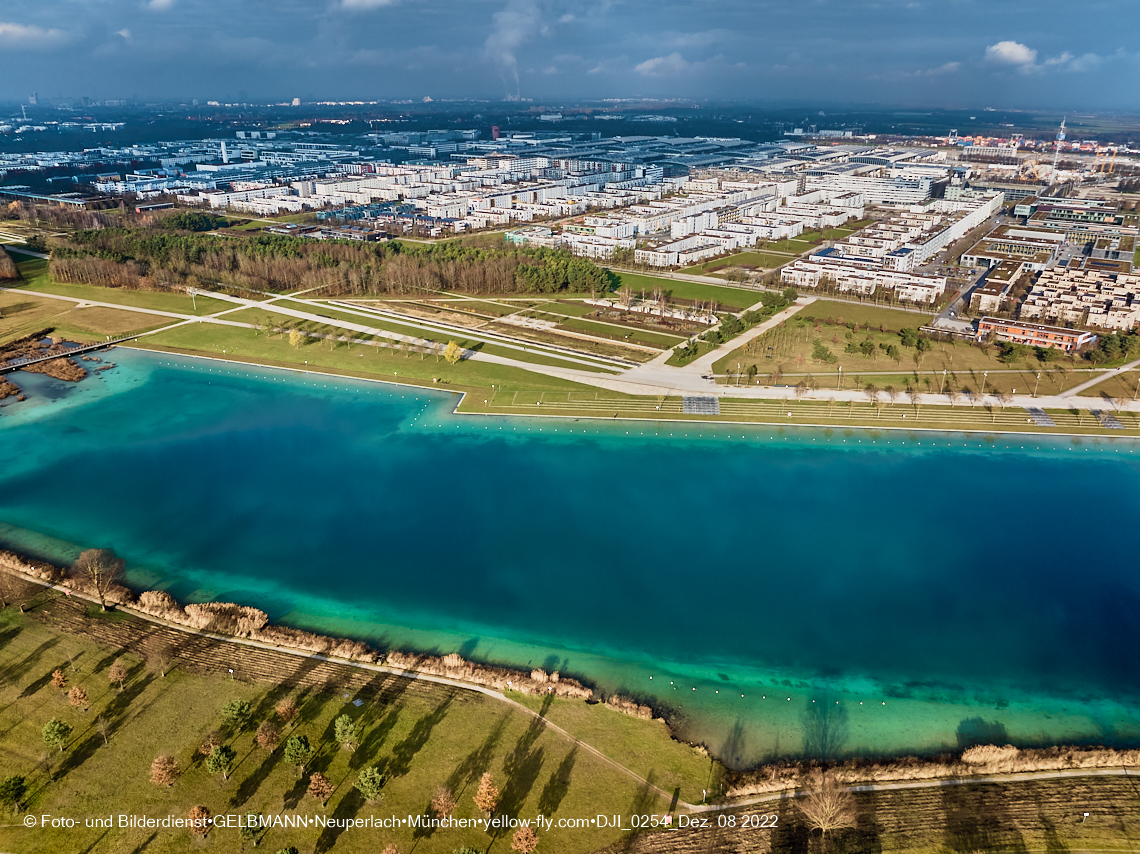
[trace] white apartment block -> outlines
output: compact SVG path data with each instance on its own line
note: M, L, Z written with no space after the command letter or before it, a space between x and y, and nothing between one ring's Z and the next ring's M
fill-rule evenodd
M829 281L841 292L851 292L870 297L879 289L892 291L899 301L933 304L945 290L947 282L945 277L920 275L883 268L872 260L847 257L831 254L817 254L794 262L781 269L782 284L800 289L817 289L822 281Z
M1042 272L1021 306L1019 318L1023 320L1037 319L1091 326L1107 329L1128 330L1140 323L1140 274L1113 274L1073 267L1053 267Z

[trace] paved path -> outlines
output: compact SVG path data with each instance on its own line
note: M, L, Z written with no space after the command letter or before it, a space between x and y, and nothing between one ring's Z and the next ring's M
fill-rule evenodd
M1095 386L1114 376L1120 375L1140 367L1140 360L1136 360L1113 370L1102 373L1092 379L1066 390L1060 393L1059 397L1066 398L1076 396L1082 391Z
M118 605L115 609L128 613L141 620L185 633L226 643L310 660L330 663L448 687L480 694L508 705L517 711L542 722L543 726L561 735L612 768L658 794L665 801L672 801L673 793L666 791L545 718L538 712L492 688L477 684L406 669L336 658L275 645L250 639L232 637L202 630L197 630L150 615L127 606ZM97 604L98 599L69 588L48 583L38 578L21 574L23 579L76 599L81 599ZM698 810L697 806L678 800L678 805L689 811Z
M11 246L7 246L6 248L9 253L16 252L36 258L47 260L50 259L50 255L43 253L33 251L29 249ZM22 241L23 237L18 239Z
M44 298L66 301L76 303L76 308L85 307L102 307L180 320L190 322L209 322L238 327L253 328L253 324L234 321L221 320L209 315L201 316L125 305L117 303L90 300L85 298L33 291L21 288L0 288L0 291L31 295Z
M678 369L686 372L704 375L713 373L713 364L736 349L777 326L807 306L816 301L816 296L797 298L796 303L782 310L772 317L738 336L723 343L713 350ZM764 304L761 302L751 307L752 311L761 308Z
M344 660L242 638L238 638L190 628L123 606L117 606L118 610L128 612L143 621L212 640L304 659L335 664L476 693L505 704L515 710L540 722L613 769L655 793L665 801L672 803L674 794L661 788L544 717L536 711L492 688L436 675L382 665ZM845 787L845 791L858 792L892 791L963 785L1108 776L1134 776L1139 769L1123 766L1004 774L858 784ZM786 790L778 792L721 803L697 805L678 799L675 805L691 813L707 813L737 810L751 806L795 798L803 795L803 791ZM37 577L21 575L25 580L63 594L64 586L50 584ZM68 588L67 596L95 603L99 600Z

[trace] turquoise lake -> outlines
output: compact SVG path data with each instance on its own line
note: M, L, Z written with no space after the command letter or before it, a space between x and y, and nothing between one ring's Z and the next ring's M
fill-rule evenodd
M779 757L932 753L977 743L1140 743L1140 578L1136 570L1140 506L1140 445L1129 439L1059 438L456 416L448 393L117 349L110 355L117 367L72 386L37 375L15 375L31 399L0 404L0 543L61 561L86 546L112 547L127 560L133 584L163 587L184 601L220 599L261 606L275 621L367 639L380 646L459 653L478 660L559 671L666 708L678 732L738 766Z

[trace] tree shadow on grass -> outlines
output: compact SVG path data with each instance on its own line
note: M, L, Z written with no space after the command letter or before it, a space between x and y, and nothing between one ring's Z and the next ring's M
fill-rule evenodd
M559 765L551 775L541 792L538 807L539 814L546 816L552 816L556 814L570 787L572 774L577 758L578 748L576 744L563 759Z
M655 772L651 771L645 781L638 787L630 806L625 812L626 816L651 814L659 796L655 788ZM619 852L628 852L632 850L638 838L643 834L647 832L648 828L635 828L612 849ZM706 850L718 850L713 847Z
M1009 799L1007 787L999 785L963 785L948 781L941 788L943 813L945 818L944 843L946 848L954 852L996 851L1025 852L1027 848L1008 807Z
M446 782L447 787L453 792L457 800L466 787L481 777L484 772L488 770L496 748L501 738L507 723L513 712L506 711L481 744L467 755L452 772Z
M20 629L16 626L12 626L0 633L0 650L4 647L20 633Z
M233 808L238 808L245 804L256 794L260 787L281 762L283 755L279 749L270 753L265 759L250 775L243 779L231 797L229 805Z
M310 659L304 659L286 678L272 686L268 691L261 696L251 710L251 721L259 722L273 715L277 703L289 696L321 662Z
M130 854L142 854L154 841L158 836L157 832L152 834L138 846L131 851Z
M387 763L387 772L390 777L394 778L406 775L410 769L413 759L426 744L433 730L447 716L456 693L452 690L434 710L417 720L412 729L404 739L394 747Z
M6 669L3 674L3 681L10 683L16 683L37 664L44 653L58 645L61 641L57 636L43 642L33 650L20 662ZM30 695L30 686L19 696L20 700ZM50 682L50 672L47 678Z
M63 760L53 774L53 780L62 780L69 773L79 767L92 757L103 741L101 736L97 733L91 733L65 753Z
M358 790L354 788L348 791L338 804L332 815L333 820L330 825L324 828L319 836L314 850L316 854L324 854L332 849L345 829L344 825L358 814L365 804L365 800Z

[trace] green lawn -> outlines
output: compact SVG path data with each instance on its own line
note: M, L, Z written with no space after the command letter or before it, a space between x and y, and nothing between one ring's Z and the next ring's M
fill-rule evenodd
M711 260L703 264L688 268L684 271L696 274L708 273L735 266L775 269L796 259L792 256L746 251L722 258Z
M243 851L236 828L215 827L204 844L194 843L185 829L86 828L86 820L110 815L185 816L194 804L205 804L213 814L252 813L365 818L422 815L436 786L450 784L458 800L457 818L479 815L471 799L481 773L491 771L502 792L501 802L508 813L528 819L539 813L563 817L664 810L668 804L642 791L639 784L519 710L469 692L424 687L382 697L370 692L358 708L336 690L289 692L270 685L195 675L176 668L163 677L148 672L133 654L125 657L132 670L124 691L108 683L107 670L122 651L54 630L9 610L0 613L0 658L5 674L0 686L0 775L25 774L30 784L26 815L74 816L80 822L74 829L28 828L8 819L0 829L0 848L30 854L76 851L166 853L200 849ZM270 828L259 841L259 849L272 852L291 844L305 851L334 849L345 854L376 852L390 842L422 854L448 854L463 844L485 849L492 839L480 829L448 829L420 835L410 828L350 830L339 834L311 828ZM276 698L293 693L300 697L300 714L284 733L305 735L319 749L308 770L324 773L337 789L325 808L305 796L305 782L278 749L269 753L256 745L252 731L271 716ZM612 743L627 753L637 752L651 774L679 782L689 796L698 781L660 725L631 720L612 720L616 732L632 726L629 745ZM591 828L554 830L545 836L548 851L587 852L617 841L619 833ZM208 773L196 748L213 728L236 751L238 763L228 782ZM381 802L364 803L352 786L362 767L383 766L389 776ZM223 725L220 708L229 700L243 700L262 710L249 728L237 732ZM149 765L158 753L172 753L184 773L171 788L150 784ZM64 752L46 753L39 730L53 716L71 724L75 730ZM354 753L341 750L332 737L332 719L347 713L361 726L360 746ZM88 693L87 710L72 707L48 679L57 667ZM106 742L94 724L99 716L112 724ZM500 839L495 850L506 851L509 841Z
M87 300L113 303L127 307L134 307L204 316L232 307L234 304L208 297L191 297L183 293L150 291L135 291L118 288L108 288L84 284L68 284L51 281L47 276L46 269L19 286L34 291ZM21 269L22 273L28 278L28 274Z
M934 314L922 314L858 303L844 302L822 298L802 310L802 316L823 319L830 317L837 322L840 317L844 323L856 322L861 326L884 326L889 330L896 331L903 328L917 328L929 322Z
M662 334L632 328L624 330L618 326L599 323L583 318L566 318L558 321L561 327L582 333L620 341L625 340L634 343L662 349L673 346L685 340L685 337ZM556 319L545 315L542 319Z
M615 272L619 288L627 285L638 295L643 289L648 297L655 286L660 286L673 298L692 300L716 300L722 308L738 311L748 307L762 300L763 292L717 286L694 282L664 278L641 274Z
M284 338L267 338L253 330L204 324L192 324L148 337L138 343L143 347L197 353L229 359L288 367L306 368L393 381L410 381L430 387L461 389L466 388L489 389L492 385L521 390L588 390L585 386L552 377L547 377L516 368L472 360L450 365L431 356L421 359L419 354L406 355L390 349L359 345L348 348L342 344L329 351L327 342L311 339L299 348L292 348Z
M445 345L452 340L466 348L534 364L609 372L610 368L570 362L541 351L527 350L518 350L469 338L457 332L451 334L421 329L411 324L403 324L378 317L358 316L323 306L314 306L294 303L289 306L325 315L331 319L348 321L406 337L413 337L436 342ZM278 323L318 335L343 335L348 333L335 325L305 320L265 309L250 307L226 315L226 319L247 323L260 324L269 316ZM365 333L352 333L357 338L370 338ZM327 348L331 346L329 342L320 342L320 346ZM337 343L336 347L347 347L346 343ZM588 358L588 354L582 353L583 358ZM316 342L304 346L314 346Z

